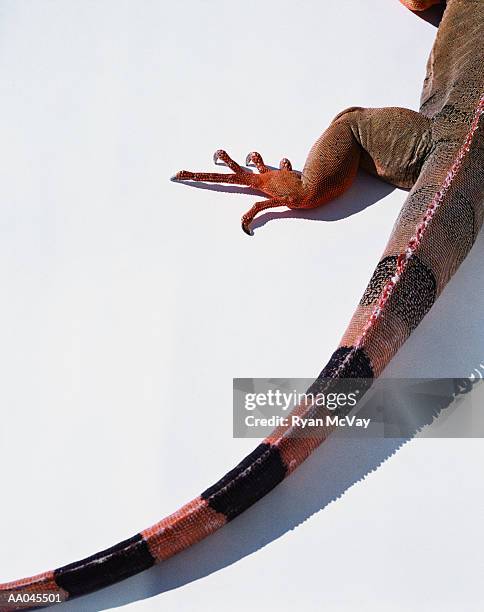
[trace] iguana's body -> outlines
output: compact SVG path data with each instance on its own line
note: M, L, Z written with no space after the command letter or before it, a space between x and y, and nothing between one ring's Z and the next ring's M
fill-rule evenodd
M281 170L269 171L258 154L250 154L261 174L247 173L221 150L215 155L228 164L235 174L179 173L176 178L251 185L268 194L270 199L254 207L243 219L243 228L248 231L250 222L258 211L270 207L313 208L342 193L351 183L359 166L398 186L411 188L382 257L338 348L314 385L317 389L322 378L377 377L428 310L471 248L483 222L484 134L479 118L484 109L484 79L482 66L484 57L484 0L449 0L429 61L420 113L400 108L372 109L352 108L341 113L313 146L301 176L293 172L288 161L283 159ZM110 549L57 570L0 586L5 598L10 593L58 593L64 598L81 595L123 579L167 558L207 536L262 497L298 466L328 435L329 430L315 430L312 436L298 437L290 427L275 431L232 471L197 498L159 523ZM439 0L407 0L403 3L416 11L426 8ZM301 406L298 411L309 412L313 407ZM3 607L0 601L0 610L15 609L12 605Z

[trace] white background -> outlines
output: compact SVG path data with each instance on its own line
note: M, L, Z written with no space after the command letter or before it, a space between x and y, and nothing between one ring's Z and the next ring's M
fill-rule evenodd
M286 155L301 170L309 147L338 112L349 105L417 107L426 62L436 28L390 0L191 2L100 0L3 0L0 4L0 278L1 464L0 576L3 581L57 567L100 550L145 528L198 494L252 449L256 441L231 438L232 377L310 377L316 375L334 350L378 259L406 194L363 175L344 197L311 214L268 214L251 239L240 231L240 216L254 203L254 196L201 190L168 181L177 169L211 170L213 150L224 147L241 163L249 151L258 149L272 166ZM412 440L363 481L358 481L396 449L332 440L267 498L201 545L125 583L63 606L66 611L103 610L123 606L131 610L235 610L428 611L482 610L483 528L482 440ZM482 330L484 241L482 234L473 251L428 316L388 368L396 376L468 375L484 358Z

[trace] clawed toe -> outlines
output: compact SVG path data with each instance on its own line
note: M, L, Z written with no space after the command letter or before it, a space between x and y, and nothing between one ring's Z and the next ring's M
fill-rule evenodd
M280 162L279 167L280 170L287 170L292 171L292 165L290 161L286 158L282 158Z
M254 233L252 229L250 229L250 226L248 222L246 222L242 221L241 225L242 229L247 235L252 236L254 235Z
M253 231L250 229L250 225L258 213L273 207L288 206L289 204L287 198L272 198L267 200L256 202L248 212L243 215L242 220L242 230L247 234L251 236L253 235Z
M188 171L183 170L178 172L174 175L171 178L172 181L178 181L189 180L193 179L194 174L193 173Z
M225 150L220 149L215 152L213 156L213 160L215 164L220 160L227 166L236 174L247 172L236 162L229 156Z
M175 181L183 181L188 180L198 182L208 182L225 183L245 185L252 185L255 179L252 174L238 164L228 155L226 151L220 149L214 152L213 158L215 165L220 160L232 170L232 174L211 173L203 172L192 172L183 170L175 174L171 179Z
M265 164L262 157L259 153L254 151L249 153L246 158L246 165L248 166L252 164L256 166L256 167L260 174L267 172L269 169Z

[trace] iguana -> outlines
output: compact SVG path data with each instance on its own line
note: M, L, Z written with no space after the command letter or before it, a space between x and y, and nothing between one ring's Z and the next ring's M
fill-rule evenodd
M256 204L242 217L242 227L247 233L257 212L277 205L296 209L317 207L346 191L359 167L397 186L410 189L381 258L337 350L312 386L319 389L328 380L357 377L374 380L423 318L471 248L483 222L484 133L480 117L484 110L484 0L448 0L428 63L419 112L402 108L370 108L352 107L339 114L312 147L302 173L294 172L288 159L282 159L279 170L268 169L259 153L250 153L246 162L254 162L259 174L245 170L220 149L214 159L223 161L232 170L232 174L179 172L175 179L229 183L250 186L266 194L269 198ZM256 449L215 484L173 514L132 537L90 557L42 574L0 585L0 610L22 609L50 604L47 595L64 600L113 584L165 560L209 535L259 500L298 467L331 431L317 428L311 436L298 436L290 426L276 429ZM410 10L422 11L440 0L401 0ZM294 409L307 415L315 408L309 403Z

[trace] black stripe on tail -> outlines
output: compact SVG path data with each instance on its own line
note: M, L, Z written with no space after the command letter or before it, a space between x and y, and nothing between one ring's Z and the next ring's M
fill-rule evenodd
M67 565L55 570L54 577L57 585L69 593L71 597L82 595L108 586L151 567L155 562L146 543L140 534L136 535L90 557Z

